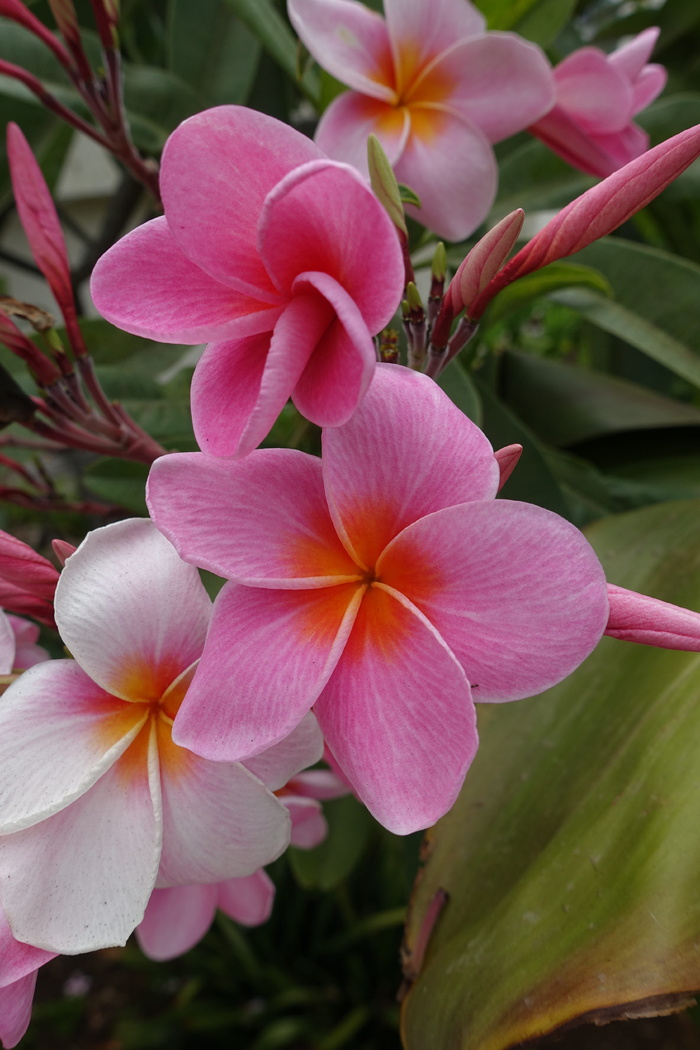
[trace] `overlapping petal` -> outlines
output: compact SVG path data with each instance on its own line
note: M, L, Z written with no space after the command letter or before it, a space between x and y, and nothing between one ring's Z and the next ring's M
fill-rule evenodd
M212 606L195 568L182 562L173 548L149 520L128 519L90 533L66 564L56 590L56 617L61 635L73 656L94 681L113 694L126 700L158 700L179 674L201 655Z
M453 804L477 747L475 716L468 681L452 653L420 613L395 594L376 586L368 590L339 663L314 708L329 748L370 812L387 828L401 835L430 826Z
M464 0L434 0L428 5L422 0L385 0L384 7L386 22L396 66L401 72L400 79L403 84L409 84L416 72L462 37L467 38L483 34L486 27L486 19L474 5Z
M41 965L55 957L55 953L49 952L20 942L15 939L2 909L0 909L0 988L4 988L35 972ZM0 1028L0 1039L4 1038ZM3 1016L0 1010L0 1018Z
M324 493L321 461L296 450L266 448L235 463L196 453L177 454L162 457L154 463L149 477L147 497L153 519L184 559L225 577L261 587L320 587L357 578L357 567L341 545L332 523Z
M216 884L199 884L155 889L151 895L144 917L135 932L140 947L149 958L158 961L170 960L186 952L201 940L211 926L217 907L218 889Z
M215 603L210 630L197 674L182 704L174 724L173 740L214 761L243 761L279 741L296 727L315 701L336 664L353 623L362 591L356 584L344 584L318 590L266 590L230 584L222 589Z
M372 566L382 549L404 526L440 508L467 501L492 498L498 490L499 471L491 446L481 431L464 416L430 378L396 365L379 365L368 393L350 422L340 429L323 432L323 472L329 507L338 531L347 548L364 567Z
M465 670L477 701L514 700L540 692L564 678L592 651L604 631L609 614L604 573L593 550L578 529L560 517L537 506L510 501L480 501L444 509L414 523L398 535L378 560L376 571L380 579L401 591L421 610L440 633Z
M320 760L323 754L323 738L315 716L310 711L293 731L278 743L245 762L246 767L272 791L276 791L283 787L295 775Z
M317 800L310 798L284 795L282 800L290 815L292 823L291 845L297 848L306 849L313 849L325 839L328 833L328 826L321 805Z
M259 925L267 920L271 913L275 895L275 885L265 871L261 870L246 877L228 880L218 885L219 896L218 900L219 908L232 919L244 925L251 926Z
M11 623L6 615L0 610L0 674L6 675L10 673L15 665L16 643L16 638Z
M633 108L632 86L609 61L605 53L594 47L583 47L566 57L556 68L557 101L565 110L575 112L576 120L584 131L595 133L610 133L620 131L631 119Z
M35 827L0 837L0 899L15 938L50 951L74 954L123 943L141 920L156 878L160 853L160 798L154 741L147 738L145 729L126 756L112 766L87 792L67 807Z
M351 164L368 178L367 145L368 136L372 133L377 135L390 162L394 164L404 149L410 132L410 116L407 107L396 107L385 102L350 90L335 98L322 115L316 131L316 142L327 154L339 161Z
M0 1039L5 1050L10 1050L17 1045L26 1032L31 1018L32 1006L37 975L35 971L8 985L0 987Z

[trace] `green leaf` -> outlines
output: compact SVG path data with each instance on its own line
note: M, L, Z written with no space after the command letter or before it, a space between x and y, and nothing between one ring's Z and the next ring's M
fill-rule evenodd
M407 933L409 950L415 951L421 930L428 933L431 903L440 889L450 896L435 926L422 972L403 1005L404 1050L504 1050L537 1039L567 1023L658 1013L688 1001L688 991L700 987L700 895L698 891L700 783L696 764L700 746L700 655L653 649L604 638L594 655L565 682L537 698L479 709L480 749L455 808L429 833L427 862L414 891ZM611 580L678 604L700 608L700 547L697 530L700 502L695 500L647 508L599 522L587 532Z
M260 44L258 39L234 14L230 5L223 0L200 0L195 6L188 0L173 0L169 10L169 66L171 71L192 87L209 105L228 104L245 104L250 92L260 58Z
M477 425L481 427L482 417L482 408L480 395L469 373L467 373L455 359L438 378L438 384L462 412Z
M259 40L264 48L293 81L298 82L297 69L298 43L287 23L269 0L227 0L234 12ZM319 97L318 74L313 70L308 70L300 86L313 101Z
M528 213L538 210L562 207L594 184L593 179L573 169L536 139L527 139L523 144L509 151L499 164L499 185L498 194L492 214L487 221L490 227L499 219L520 207Z
M576 7L576 0L536 0L522 16L508 27L513 31L544 48L553 43L573 14Z
M421 207L420 197L409 187L401 183L398 183L399 196L402 203L412 205L419 208Z
M366 846L374 823L368 812L351 794L343 797L325 802L323 807L329 828L328 836L320 845L311 850L303 850L292 847L288 852L291 868L299 884L304 888L331 889L344 880L354 868Z
M577 286L587 287L607 297L613 293L610 284L605 277L592 267L562 262L555 262L540 270L521 278L505 288L499 293L490 306L485 323L489 324L499 320L537 299L554 291Z
M136 514L146 516L148 513L145 502L145 487L149 469L145 464L108 458L103 458L90 465L85 471L85 483L91 492L105 501L117 504Z
M169 135L179 123L202 108L202 98L183 80L168 70L150 66L126 64L124 68L124 92L128 119L134 141L137 147L147 153L159 153Z
M510 407L528 424L543 441L558 446L567 446L620 431L700 425L700 409L685 402L676 401L628 381L566 363L510 351L502 356L501 371L501 394Z

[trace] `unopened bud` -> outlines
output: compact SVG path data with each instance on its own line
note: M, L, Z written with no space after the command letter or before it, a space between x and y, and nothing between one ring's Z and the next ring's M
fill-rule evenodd
M464 259L451 282L448 294L451 296L454 313L458 313L464 308L469 315L469 306L485 288L504 265L518 237L524 221L524 210L516 209L498 223L481 238Z
M386 211L395 227L407 237L407 230L399 186L390 163L378 139L374 134L369 134L367 147L369 172L373 192Z

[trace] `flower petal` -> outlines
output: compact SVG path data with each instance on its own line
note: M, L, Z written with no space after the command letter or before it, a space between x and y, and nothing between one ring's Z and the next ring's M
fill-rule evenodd
M282 294L289 295L296 279L302 273L328 274L356 304L372 335L389 323L400 303L404 281L404 264L396 231L385 210L354 168L325 159L294 170L272 190L266 199L259 223L259 250L272 279Z
M454 112L458 112L466 122L480 129L491 143L498 142L526 128L550 109L557 99L551 67L540 48L511 33L492 32L476 38L454 43L424 71L412 90L412 100L443 102Z
M660 27L649 27L606 56L608 63L619 72L632 83L640 75L652 52L660 33Z
M613 173L626 160L618 160L614 153L619 153L619 145L620 133L607 136L592 136L578 125L563 108L557 105L550 110L546 115L528 128L529 132L537 137L551 150L572 166L588 174L604 178Z
M238 761L250 758L288 736L312 706L336 664L354 620L362 589L355 584L344 584L319 590L271 591L228 584L218 595L205 648L198 670L176 718L172 735L178 743L213 761Z
M478 502L447 508L416 522L399 535L380 557L376 570L381 579L407 596L430 620L465 669L476 701L514 700L543 691L570 674L594 648L605 629L608 617L607 591L602 566L581 531L557 515L539 507L511 500Z
M288 0L288 13L291 22L304 45L317 61L337 79L358 91L377 99L393 100L395 96L393 66L386 25L383 19L364 5L353 0Z
M195 369L191 389L191 409L195 436L202 450L212 456L233 456L239 448L242 436L254 411L260 395L261 385L271 341L271 331L253 336L222 342L209 343Z
M276 791L285 786L290 779L320 760L323 754L323 738L315 716L309 711L296 728L286 737L278 743L246 761L245 766L272 791Z
M655 100L665 87L668 77L665 67L657 64L648 64L640 73L632 85L633 95L633 115L637 114Z
M339 534L364 568L373 565L381 550L395 535L413 521L442 507L496 496L500 473L490 445L480 429L463 415L430 378L397 365L378 365L369 391L350 422L341 428L323 431L323 471L329 507Z
M468 0L433 0L428 5L422 0L385 0L384 5L388 29L397 75L398 90L403 94L410 89L412 83L426 65L457 40L464 37L471 37L485 33L486 19Z
M320 587L357 578L358 570L341 545L330 517L324 491L321 463L318 458L290 449L263 449L235 463L196 453L174 454L158 458L151 469L147 490L148 503L153 519L184 559L224 577L260 587L306 588Z
M306 288L317 290L332 307L335 315L326 330L316 344L303 372L293 391L293 403L306 418L320 426L341 426L349 420L367 391L372 379L377 361L375 347L370 333L356 304L333 278L323 273L302 274L295 283L295 290L301 292Z
M608 60L608 56L597 47L583 47L570 54L554 70L558 104L586 131L597 134L613 133L622 130L629 122L633 114L633 102L631 84Z
M4 914L0 908L0 990L35 972L41 965L55 957L55 953L48 952L17 941L14 937ZM0 1026L3 1018L2 1010L0 1010ZM5 1040L0 1027L0 1039Z
M115 695L127 700L158 700L178 675L200 657L212 607L196 569L184 563L151 521L144 519L128 519L91 532L66 563L56 591L56 617L61 636L76 660L95 681Z
M33 999L36 982L36 971L11 984L0 988L0 1039L5 1050L10 1050L18 1044L26 1032L31 1019Z
M267 921L271 913L275 895L275 885L265 871L260 870L247 877L227 880L218 884L219 898L218 903L221 910L231 918L242 925L251 926L259 925Z
M0 715L0 833L7 834L33 825L67 806L86 792L124 752L139 733L147 715L141 705L127 704L102 691L73 660L54 660L34 666L24 674L3 694Z
M297 848L306 849L312 849L319 845L326 837L328 833L328 827L320 802L311 798L286 795L281 798L290 815L292 824L291 839L291 845Z
M216 280L187 258L178 246L165 218L160 217L144 224L123 237L98 260L91 277L91 293L95 306L107 320L131 333L159 341L194 344L271 330L279 313L279 296L269 292L266 299L251 296Z
M9 674L15 665L16 645L16 638L10 620L0 608L0 674L5 675Z
M465 673L440 637L420 613L378 585L367 592L342 657L314 709L331 752L364 803L380 823L398 835L429 827L452 806L477 748L475 714Z
M406 107L398 107L350 90L335 98L321 117L316 132L315 139L320 148L335 160L350 164L368 179L367 140L370 133L377 135L390 163L394 164L402 152L410 131L410 118Z
M443 106L424 107L416 105L411 107L411 133L405 148L395 167L397 179L411 187L421 199L421 208L406 204L406 212L439 236L452 241L464 239L486 218L495 197L497 182L497 166L490 144L481 130L465 121L461 115Z
M170 737L170 728L161 721L158 728L159 752L163 801L163 847L157 883L159 888L203 882L208 883L251 874L260 867L276 859L289 845L290 822L283 806L261 781L239 763L208 761L175 744Z
M216 884L200 884L187 886L177 886L153 890L143 919L135 931L139 945L146 956L156 961L166 961L185 953L201 940L211 925L216 911L218 892Z
M161 844L161 822L156 750L144 730L129 754L107 771L91 789L68 807L34 827L0 838L0 899L15 938L51 951L75 954L124 943L142 917L156 878Z
M241 106L219 106L194 115L179 125L168 139L162 157L161 186L166 217L177 242L189 258L214 278L256 297L272 295L272 285L256 249L256 228L264 199L273 187L293 168L323 156L318 147L304 135L268 115Z

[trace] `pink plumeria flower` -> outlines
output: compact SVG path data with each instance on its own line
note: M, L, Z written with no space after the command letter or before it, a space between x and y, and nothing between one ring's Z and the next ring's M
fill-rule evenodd
M5 1050L16 1046L24 1035L30 1022L37 971L40 966L55 957L55 953L50 952L21 943L14 938L4 914L0 908L0 1040Z
M216 455L245 455L264 439L290 395L303 415L319 425L338 426L348 419L366 392L377 364L373 338L392 318L402 295L404 273L401 250L394 226L366 184L352 168L329 160L315 144L293 129L259 112L227 105L200 113L184 122L170 137L163 153L161 183L165 214L128 234L98 262L92 277L92 295L104 317L130 332L167 342L209 344L195 371L191 393L194 430L201 449Z
M494 499L500 483L500 468L487 439L427 377L395 365L379 365L369 393L348 425L323 431L323 460L292 450L262 450L234 463L196 453L165 456L153 465L149 483L150 513L184 557L231 580L218 596L199 672L176 717L173 738L214 761L243 760L283 738L312 705L334 758L368 808L388 829L404 834L430 825L452 806L477 747L474 700L511 701L540 691L563 679L592 651L607 625L608 603L604 573L588 542L572 524L537 506Z
M53 660L31 668L9 687L0 704L0 900L16 938L47 950L73 954L124 942L142 918L154 886L163 887L220 881L250 874L279 855L289 843L290 821L286 810L272 792L321 756L322 742L316 723L306 720L274 748L257 755L249 770L237 763L206 761L173 743L171 724L194 676L210 620L211 604L195 568L184 564L149 520L129 519L94 531L68 560L59 580L55 602L57 624L73 660Z
M664 66L647 62L661 30L653 26L609 54L595 47L584 47L571 53L554 70L557 98L555 106L528 129L570 165L592 175L605 177L643 153L648 148L648 134L633 121L633 117L650 104L662 91L668 78Z
M467 0L384 0L385 19L355 0L288 0L289 16L303 43L323 67L352 89L333 101L321 118L315 139L327 154L367 172L367 135L377 135L400 181L410 186L420 197L421 209L408 206L407 211L439 236L451 241L465 238L486 218L497 189L497 166L491 145L525 128L549 110L555 101L551 68L540 49L511 33L485 33L485 17Z

